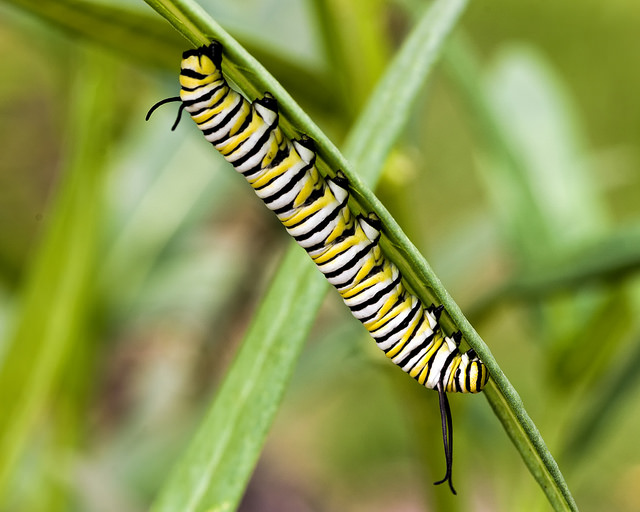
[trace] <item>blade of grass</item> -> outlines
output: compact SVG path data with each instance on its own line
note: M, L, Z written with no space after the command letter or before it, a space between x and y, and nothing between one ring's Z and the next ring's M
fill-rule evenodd
M230 510L235 507L249 478L293 367L320 305L320 301L329 287L295 244L289 250L226 379L209 413L194 441L153 506L155 512L174 510ZM397 139L409 115L410 107L403 108L404 116L394 116L394 122L385 125L381 121L400 105L410 104L415 100L446 37L467 2L440 0L424 17L414 30L388 72L387 79L370 100L365 111L374 110L369 118L378 118L379 131L369 131L364 123L358 124L360 135L354 134L350 157L356 161L365 160L368 148L381 145L389 150L393 140ZM386 154L378 152L379 159L369 162L365 179L372 185L378 180ZM397 88L401 82L406 86L399 95L390 95L387 88ZM277 311L276 323L270 318ZM289 324L296 325L296 330L289 330Z
M296 361L328 287L313 265L297 247L292 247L287 253L256 315L230 370L217 394L214 402L194 439L152 507L155 512L180 510L185 512L211 510L221 511L234 510L241 497L258 458L269 427L272 422Z
M480 357L489 370L491 379L483 393L530 471L544 492L550 504L558 511L577 510L575 502L559 468L533 421L528 414L517 392L501 369L486 345L434 274L418 253L410 263L421 272L434 288L434 292L440 299L451 319Z
M105 61L94 56L80 60L68 139L68 165L47 218L48 222L30 267L14 329L10 337L0 371L0 401L3 410L0 416L0 494L10 480L12 470L25 446L35 420L42 411L51 390L56 387L59 371L79 344L89 342L89 318L97 265L99 227L101 219L101 197L103 182L102 164L105 144L110 139L110 128L117 113L104 105L111 105L116 75Z

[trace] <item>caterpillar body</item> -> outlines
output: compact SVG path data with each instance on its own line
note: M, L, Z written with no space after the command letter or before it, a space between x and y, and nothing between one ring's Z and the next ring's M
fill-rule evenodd
M305 136L291 140L279 128L277 100L269 93L251 103L227 84L222 72L222 46L214 41L209 45L183 52L180 76L180 96L163 100L152 107L146 118L159 106L170 101L181 101L179 115L172 129L176 127L183 109L188 112L206 138L246 179L268 208L273 211L289 233L308 254L326 278L337 290L352 313L364 326L387 357L422 385L439 391L443 436L447 465L446 476L436 484L447 482L455 495L451 479L452 453L452 422L446 392L475 393L481 391L488 380L488 371L473 351L461 352L458 347L461 337L460 332L448 337L438 325L443 306L426 305L406 288L399 270L385 255L380 245L381 225L375 214L355 215L348 205L348 181L339 170L334 177L324 177L317 168L313 141Z

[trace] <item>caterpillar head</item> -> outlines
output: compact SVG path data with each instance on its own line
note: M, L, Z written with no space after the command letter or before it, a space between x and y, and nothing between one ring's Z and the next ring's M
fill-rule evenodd
M222 46L216 42L212 42L210 45L188 50L183 52L181 65L180 84L183 89L190 90L194 90L203 85L221 78Z
M212 66L216 69L220 68L222 60L222 55L223 49L221 44L216 41L213 41L208 45L193 49L189 49L183 52L182 57L182 68L186 67L185 65L188 61L188 66L197 71L199 66L202 74L210 74L212 68L205 69L205 66Z

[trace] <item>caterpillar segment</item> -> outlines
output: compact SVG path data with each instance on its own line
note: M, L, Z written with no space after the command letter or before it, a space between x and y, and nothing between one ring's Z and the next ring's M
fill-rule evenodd
M443 434L447 468L445 478L437 483L447 482L455 495L451 477L452 453L452 422L446 392L479 393L489 379L487 369L472 350L463 353L459 351L460 333L446 337L438 323L443 306L425 305L405 287L400 271L385 255L380 245L380 220L373 214L366 216L354 214L348 204L349 195L348 182L339 170L334 178L326 178L317 170L314 142L306 136L292 140L285 136L279 126L277 100L269 93L251 103L227 84L222 72L222 46L215 41L208 46L184 51L180 75L180 96L164 100L153 106L146 118L159 106L170 101L181 101L181 107L174 128L179 121L182 108L188 112L205 137L244 177L269 209L273 211L289 233L307 252L319 269L340 294L345 304L368 331L378 346L390 360L422 385L439 392Z

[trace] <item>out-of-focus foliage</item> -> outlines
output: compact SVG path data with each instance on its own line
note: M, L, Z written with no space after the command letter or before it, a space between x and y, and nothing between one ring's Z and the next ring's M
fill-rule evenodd
M0 103L3 157L0 161L0 333L4 370L0 426L12 425L7 447L20 453L13 465L6 459L2 510L146 510L191 436L236 350L287 239L251 192L187 122L170 134L173 111L157 112L162 121L144 124L145 110L158 98L175 94L181 43L169 27L142 3L95 4L95 9L111 9L111 22L95 27L78 15L85 30L61 31L55 19L70 19L55 3L21 0L0 6L2 73ZM636 65L640 4L621 0L603 3L590 0L579 4L526 2L471 3L459 32L412 118L412 125L390 159L377 193L418 246L491 347L556 456L581 510L637 510L640 452L633 442L640 420L634 404L638 398L639 330L640 192L640 70ZM430 483L443 472L436 399L386 363L333 294L318 321L240 509L245 510L544 510L545 501L481 397L454 397L456 484L461 495L453 499ZM202 2L206 8L269 68L321 127L339 146L387 61L412 24L422 1ZM166 33L166 47L132 47L141 34ZM48 351L48 366L35 369L28 364L34 351ZM17 339L25 350L17 355L7 349ZM25 389L12 388L12 379L29 384ZM22 411L19 420L3 411Z

